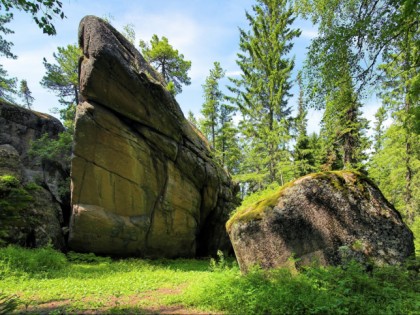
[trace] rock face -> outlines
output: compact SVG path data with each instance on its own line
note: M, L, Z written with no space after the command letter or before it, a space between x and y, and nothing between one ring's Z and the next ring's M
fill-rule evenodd
M72 164L72 216L70 230L69 244L74 250L104 254L128 255L146 257L188 257L215 253L217 249L227 249L231 246L224 227L229 211L233 209L234 187L229 177L213 160L207 143L199 132L186 120L172 95L164 88L165 84L158 73L153 70L134 47L109 24L93 16L87 16L81 22L79 30L79 42L84 54L80 64L80 90L85 101L77 108Z
M245 272L253 265L257 264L264 268L273 268L292 264L296 267L313 263L324 265L335 265L344 263L351 259L376 264L395 264L403 262L407 257L414 254L413 234L403 222L400 215L384 197L378 188L366 178L353 172L341 171L343 172L330 172L307 175L279 189L277 193L250 206L240 209L226 224L241 270Z
M0 102L0 176L12 176L18 181L11 183L1 181L0 186L1 202L0 207L4 214L9 208L19 214L19 216L4 218L0 225L0 231L3 231L3 243L13 243L25 246L43 246L51 242L56 249L63 249L65 245L63 234L61 229L64 224L63 210L65 206L61 199L58 187L66 182L66 172L58 161L43 161L39 158L29 156L28 152L32 141L38 139L45 133L52 139L57 137L58 133L64 130L62 124L52 116L28 110L5 102Z

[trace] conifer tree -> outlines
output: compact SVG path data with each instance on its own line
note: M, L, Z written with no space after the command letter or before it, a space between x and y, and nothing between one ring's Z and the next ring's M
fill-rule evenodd
M383 106L379 107L379 108L375 114L374 130L373 141L373 145L374 153L378 153L383 147L384 126L384 122L387 116L387 114L386 110Z
M34 100L34 98L32 95L32 93L29 88L26 80L21 80L20 84L19 93L19 94L25 103L26 107L29 109L31 109L32 104Z
M302 176L314 171L315 167L315 159L313 150L310 146L310 140L307 134L307 110L305 109L303 92L301 76L299 74L298 79L300 90L298 101L298 113L296 119L295 117L296 131L297 131L296 142L294 150L293 157L296 169L296 176Z
M201 111L204 117L202 124L203 131L207 138L211 143L214 149L216 147L216 136L220 111L221 102L223 99L223 94L220 89L219 84L220 80L224 77L225 71L221 67L219 62L214 62L214 68L210 70L209 76L207 77L203 86L205 100L203 105Z
M200 121L200 125L201 129L211 144L216 156L224 167L231 173L236 173L238 169L240 160L241 153L239 147L237 136L238 131L232 121L232 117L235 112L235 107L227 103L228 99L220 89L220 80L225 76L225 71L221 66L219 62L214 62L214 68L210 70L210 73L203 86L205 102L203 104L201 111L203 117Z
M185 60L184 55L180 53L170 45L167 38L163 36L160 39L155 33L150 41L150 45L144 41L140 40L140 48L145 59L159 71L166 82L168 90L175 95L182 92L182 85L191 85L191 78L187 75L191 67L191 61Z
M413 185L414 179L419 171L415 164L416 156L416 152L418 145L418 136L420 132L419 124L420 112L420 63L418 62L420 51L420 27L418 27L416 33L412 30L405 32L403 37L398 44L391 49L387 50L384 56L385 63L380 67L384 72L381 96L385 105L393 114L394 121L400 128L400 140L404 146L402 164L405 167L404 208L409 225L414 222L418 206L415 205L413 191L415 188Z
M229 89L236 95L235 102L241 111L243 119L240 124L241 132L244 137L244 145L248 147L246 168L243 172L255 175L255 181L262 177L266 183L276 181L283 182L289 179L284 167L291 164L290 153L287 149L287 144L291 138L290 131L291 110L287 100L290 95L291 84L290 80L291 72L294 66L294 61L287 56L293 46L293 39L300 35L300 31L289 28L294 20L293 11L287 4L287 0L258 0L256 5L252 6L253 14L246 12L246 17L250 26L250 31L240 29L240 52L237 56L237 63L242 72L240 79L231 79L234 85Z
M66 127L72 127L75 113L75 108L79 101L78 63L81 52L79 48L75 45L68 45L65 47L57 47L58 53L53 54L56 63L50 63L44 58L43 62L46 69L46 73L40 82L42 86L56 93L59 98L59 102L64 105L64 109L56 109L60 114Z

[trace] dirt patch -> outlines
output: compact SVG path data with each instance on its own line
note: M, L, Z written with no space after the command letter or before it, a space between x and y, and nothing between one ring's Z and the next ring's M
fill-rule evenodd
M54 300L36 305L21 306L18 311L30 314L50 314L48 313L61 314L122 314L197 314L223 314L187 308L182 305L162 305L162 299L168 296L181 294L184 287L176 288L161 288L154 290L144 292L137 295L118 297L114 296L102 297L88 297L78 300L65 299L61 300Z

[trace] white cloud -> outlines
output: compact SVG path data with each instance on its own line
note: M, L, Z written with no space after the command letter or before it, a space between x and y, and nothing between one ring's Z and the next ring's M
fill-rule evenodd
M234 70L232 71L227 71L226 74L227 77L233 77L240 76L242 73L242 71L238 70Z
M319 35L318 31L314 28L309 29L305 28L301 30L301 37L308 38L306 39L311 39L315 38Z
M34 98L33 109L40 112L49 113L50 108L58 106L57 98L50 92L40 85L42 78L45 73L45 68L42 61L45 56L51 62L53 61L52 52L54 48L50 46L42 47L37 50L27 51L29 50L15 50L15 52L18 56L18 59L14 60L10 59L5 59L1 61L5 69L7 70L10 77L16 77L20 80L24 79L28 81L28 86L31 91ZM16 100L19 104L20 101L17 97ZM19 89L19 81L17 86Z

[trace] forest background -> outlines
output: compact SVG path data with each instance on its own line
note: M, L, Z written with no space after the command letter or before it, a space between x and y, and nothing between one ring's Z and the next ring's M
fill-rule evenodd
M166 3L158 8L142 2L134 7L127 1L118 6L113 2L92 3L87 7L78 2L43 1L2 1L1 38L0 98L43 112L51 110L63 120L68 132L59 139L64 148L70 146L75 105L78 101L77 62L79 53L76 42L77 23L83 15L93 13L106 19L122 32L162 74L190 121L206 135L219 161L241 185L241 197L264 190L271 190L307 173L330 170L353 169L366 174L374 180L388 199L402 214L404 219L417 235L419 230L420 188L420 108L419 104L420 70L419 3L410 0L364 1L259 0L254 2L233 1L225 6L216 1L205 5L194 1ZM20 8L31 3L41 4L41 10L26 14ZM47 141L42 138L37 147L46 151ZM36 24L47 33L57 33L56 37L44 36ZM162 64L164 58L172 58L172 64ZM41 40L48 44L40 46Z

